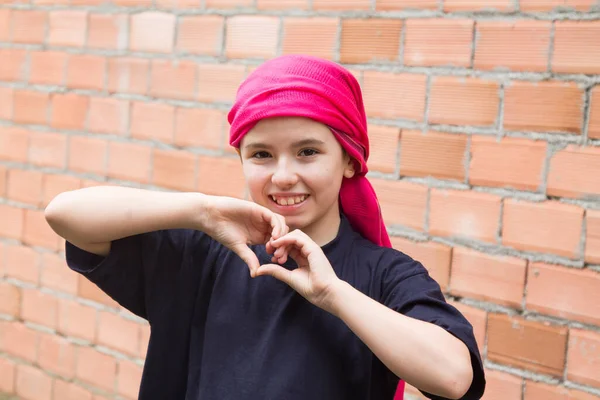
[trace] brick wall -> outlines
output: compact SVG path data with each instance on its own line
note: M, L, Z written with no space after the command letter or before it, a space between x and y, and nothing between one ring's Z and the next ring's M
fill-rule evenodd
M149 332L146 324L120 308L93 285L66 269L62 242L45 223L42 210L52 197L63 191L96 185L111 184L244 196L244 183L236 157L227 146L226 114L238 84L261 61L277 55L296 52L313 54L343 63L355 73L363 87L372 138L371 178L380 198L395 246L425 263L451 300L472 322L486 360L489 384L485 399L559 400L600 398L600 1L584 0L346 0L0 0L0 391L35 400L136 398Z

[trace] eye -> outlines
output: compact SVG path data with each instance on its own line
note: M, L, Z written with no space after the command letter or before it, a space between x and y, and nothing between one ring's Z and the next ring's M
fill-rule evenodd
M304 149L299 152L299 155L308 157L313 156L319 154L319 153L317 150L313 149Z
M255 153L250 157L252 158L261 159L268 158L271 156L268 152L264 151L259 151Z

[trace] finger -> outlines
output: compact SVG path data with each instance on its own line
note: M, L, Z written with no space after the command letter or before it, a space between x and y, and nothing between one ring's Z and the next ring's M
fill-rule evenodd
M257 257L255 253L246 245L241 244L233 247L233 250L248 266L252 277L255 277L256 272L260 265Z
M292 279L291 278L291 271L288 270L278 265L274 264L264 264L258 268L256 276L264 276L266 275L271 276L291 286Z

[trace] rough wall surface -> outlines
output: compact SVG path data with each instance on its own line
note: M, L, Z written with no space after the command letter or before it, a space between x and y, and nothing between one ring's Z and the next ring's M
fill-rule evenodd
M42 400L136 398L149 332L147 326L64 266L64 244L45 223L42 209L57 193L82 187L114 184L245 197L244 183L236 156L228 147L226 114L239 83L263 60L282 54L307 53L341 62L354 72L363 87L372 138L371 173L395 247L422 261L449 297L473 324L486 360L488 388L484 399L523 400L600 399L600 1L584 0L127 0L1 0L0 5L0 391L25 399Z

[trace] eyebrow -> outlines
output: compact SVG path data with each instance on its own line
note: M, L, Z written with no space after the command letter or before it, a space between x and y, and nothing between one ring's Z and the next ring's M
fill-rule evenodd
M303 139L292 143L292 147L296 147L309 146L311 145L316 146L321 145L325 145L325 142L322 141L317 139ZM270 145L265 143L259 142L253 142L255 143L250 143L245 146L244 147L248 149L265 148L269 148L272 146Z

